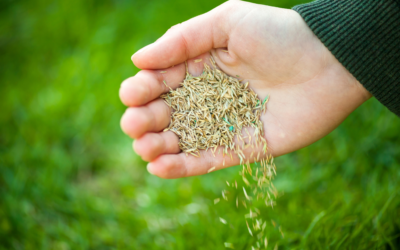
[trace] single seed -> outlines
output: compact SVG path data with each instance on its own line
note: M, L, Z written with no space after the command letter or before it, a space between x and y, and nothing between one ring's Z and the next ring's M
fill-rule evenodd
M220 217L219 220L222 222L220 223L227 224L227 221L224 219Z
M234 247L232 243L226 242L225 241L224 245L227 249L228 248L234 249Z
M247 220L246 219L246 224L250 235L253 236L253 234L248 224Z

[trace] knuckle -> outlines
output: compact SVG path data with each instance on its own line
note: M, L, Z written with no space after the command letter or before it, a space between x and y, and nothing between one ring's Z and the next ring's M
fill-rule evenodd
M153 71L154 76L157 81L157 89L159 89L161 90L158 94L164 93L169 91L169 90L166 85L165 87L164 81L166 80L165 75L166 74L162 74L156 71Z
M176 24L172 26L168 29L166 33L169 33L174 31L180 28L182 24L181 23L177 23L179 24Z
M153 143L152 147L153 151L158 152L160 152L164 147L164 140L159 136L154 136L152 139L152 143Z
M173 161L168 161L164 160L164 165L165 167L163 169L160 173L160 177L166 179L172 179L177 178L186 177L186 167L180 161L176 161L172 162Z
M147 161L151 161L155 159L161 152L163 148L163 140L159 136L155 134L151 134L147 133L137 140L135 141L134 146L135 152L136 152L141 156L143 160Z
M163 148L163 140L159 135L155 134L146 134L144 139L142 140L146 140L148 147L149 154L153 155L154 154L158 154Z

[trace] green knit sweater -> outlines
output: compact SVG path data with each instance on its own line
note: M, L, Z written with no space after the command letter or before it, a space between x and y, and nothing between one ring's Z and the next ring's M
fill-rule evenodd
M362 85L384 105L398 116L400 116L400 0L318 0L311 3L295 6L293 9L299 13L314 33L325 45L339 61Z

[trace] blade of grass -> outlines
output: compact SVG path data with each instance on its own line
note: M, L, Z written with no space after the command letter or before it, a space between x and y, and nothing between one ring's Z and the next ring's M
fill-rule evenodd
M315 215L315 217L304 234L303 236L302 243L306 242L307 239L309 235L319 220L324 216L325 216L325 211L320 212L316 217Z
M347 239L350 235L351 234L346 234L340 241L336 246L336 249L342 249L340 247Z

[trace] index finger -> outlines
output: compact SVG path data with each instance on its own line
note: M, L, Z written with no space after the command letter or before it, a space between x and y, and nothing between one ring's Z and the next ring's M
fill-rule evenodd
M228 37L226 22L222 21L223 15L218 15L222 10L221 6L209 12L172 27L158 40L154 43L149 45L135 53L132 57L133 62L139 69L155 69L166 68L183 62L189 59L200 55L215 48L227 47ZM232 4L230 3L226 3L222 5Z

